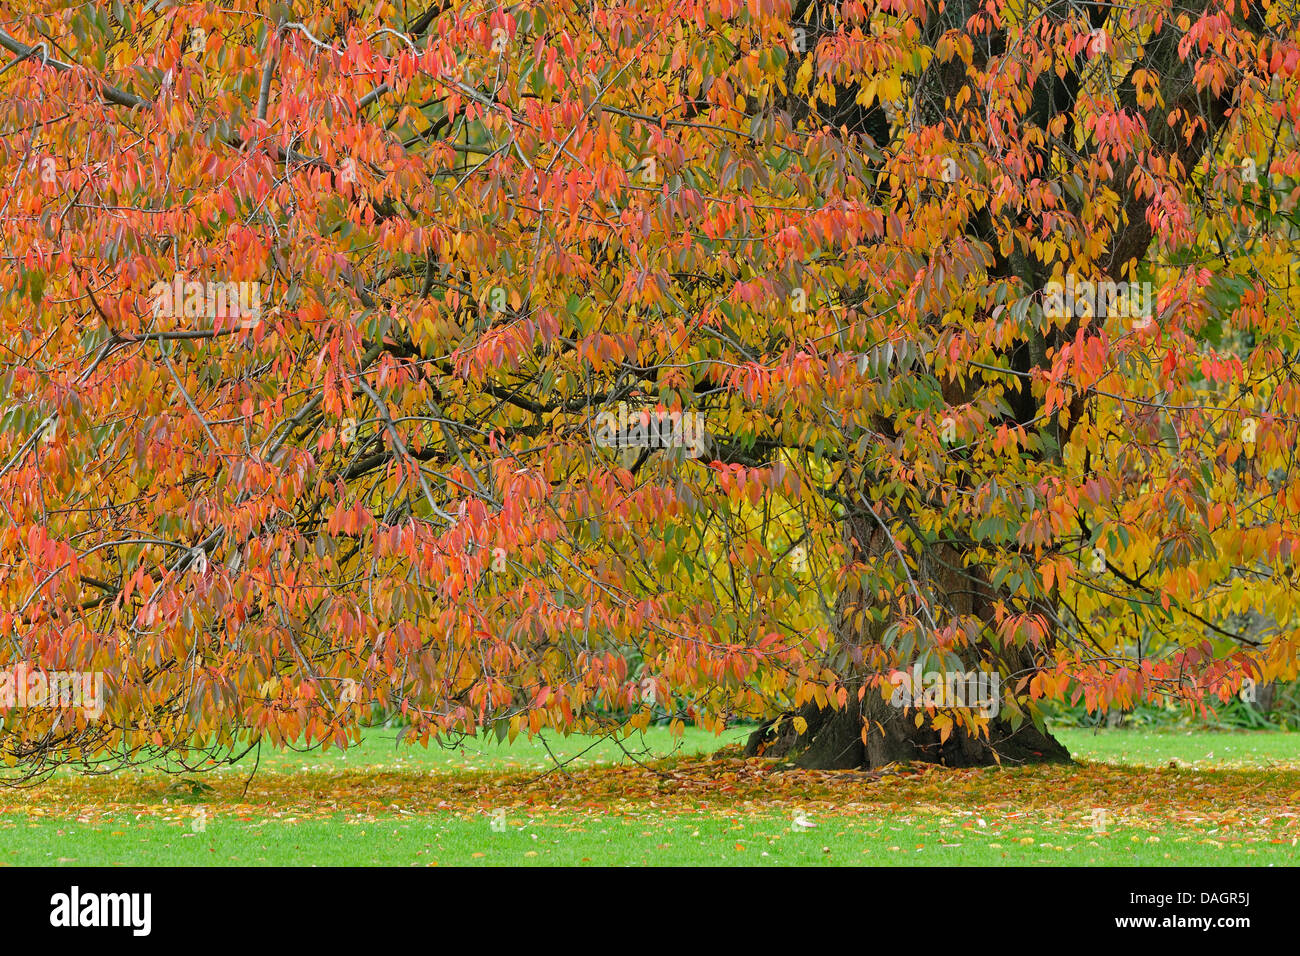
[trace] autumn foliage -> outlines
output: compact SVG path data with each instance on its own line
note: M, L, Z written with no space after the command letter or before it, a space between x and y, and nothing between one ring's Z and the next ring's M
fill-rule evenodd
M886 696L893 668L1001 672L1010 722L1035 720L1045 697L1112 709L1156 698L1204 709L1255 682L1295 677L1300 646L1300 477L1293 462L1300 405L1296 203L1300 195L1300 24L1293 4L1266 0L1138 0L1126 5L907 0L444 3L231 1L167 6L0 4L0 666L103 673L104 713L16 706L3 716L0 757L22 774L68 762L130 759L149 748L231 750L250 740L349 742L375 713L401 716L414 739L645 725L656 716L710 726ZM705 448L651 442L641 411L701 416ZM596 441L597 417L624 408L645 441L627 449ZM982 732L979 712L934 707L924 717L939 734ZM1110 309L1097 286L1151 290L1138 309Z

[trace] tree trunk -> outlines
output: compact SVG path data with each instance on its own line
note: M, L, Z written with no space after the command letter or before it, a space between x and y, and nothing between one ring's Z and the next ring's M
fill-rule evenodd
M745 755L781 758L795 766L810 769L878 768L896 762L920 761L954 767L1070 761L1069 752L1046 731L1039 731L1027 717L1015 728L1005 716L992 716L988 723L988 739L971 735L957 722L944 741L925 710L895 705L867 680L870 669L864 662L881 659L887 623L869 626L865 631L850 622L863 620L855 611L863 599L846 584L836 601L837 628L844 660L848 662L848 705L837 710L808 703L796 712L767 721L749 737ZM915 548L917 572L911 575L914 592L924 596L937 620L979 622L985 635L991 632L994 594L978 570L964 567L960 552L949 544ZM955 650L966 672L998 669L1004 693L1014 693L1015 683L1035 669L1037 652L1045 654L1051 644L1043 641L1036 650L1028 647L994 648L994 642L985 637ZM901 567L902 548L893 534L870 512L852 517L845 523L851 552L861 565ZM792 718L799 716L808 724L799 734Z
M916 710L896 708L875 693L869 692L861 704L851 699L848 707L837 711L810 704L797 713L808 722L806 733L798 735L788 714L774 734L772 728L774 721L768 721L749 736L745 755L783 758L793 766L809 769L834 769L879 768L895 762L926 762L951 767L965 767L1046 762L1069 763L1069 752L1049 733L1039 731L1028 719L1015 730L1003 717L990 720L988 740L973 737L957 725L943 743L926 716L919 729L915 724ZM861 739L865 725L867 741Z

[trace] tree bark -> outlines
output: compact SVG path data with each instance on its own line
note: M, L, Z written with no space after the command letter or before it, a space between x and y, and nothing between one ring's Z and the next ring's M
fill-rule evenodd
M973 737L958 725L944 742L925 716L919 729L915 723L916 710L895 708L877 694L869 692L861 703L851 698L849 706L841 710L821 709L810 703L798 712L809 724L804 734L797 734L789 714L774 734L772 728L774 721L764 723L748 738L745 755L778 758L795 767L810 769L877 769L893 763L923 762L952 767L969 767L1039 763L1070 763L1069 751L1048 732L1040 732L1028 719L1015 729L1004 718L994 718L989 724L989 740Z
M956 721L944 740L924 708L895 706L872 681L871 661L885 657L884 637L890 623L858 627L861 596L844 586L836 599L836 624L841 650L851 663L847 706L837 709L812 703L762 724L748 739L745 755L779 758L797 767L812 769L879 768L895 762L924 762L956 767L1071 761L1067 749L1027 718L1016 727L1003 715L989 718L986 737L973 735ZM985 634L992 633L994 593L977 570L964 567L958 547L947 544L911 547L918 571L910 576L916 597L928 603L929 614L942 621L978 622ZM1042 642L1037 649L1025 647L997 648L993 640L984 637L955 650L965 671L998 671L1002 692L1014 695L1017 681L1038 666L1038 654L1047 655L1051 641ZM904 547L871 509L848 518L844 527L851 553L859 566L886 566L902 575ZM798 733L793 717L806 720L806 730Z

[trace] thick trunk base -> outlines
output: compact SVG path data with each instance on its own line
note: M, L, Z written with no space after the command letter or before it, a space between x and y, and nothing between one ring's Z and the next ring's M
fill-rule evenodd
M867 702L837 711L808 704L797 714L807 720L807 730L799 735L791 719L795 714L785 715L774 732L776 720L768 721L750 735L744 755L782 759L793 766L806 769L877 769L893 763L923 762L952 767L970 767L1071 762L1068 750L1055 739L1026 720L1014 730L1004 718L990 720L988 739L973 737L955 726L946 741L940 741L940 735L925 718L920 729L914 724L917 711L897 709L869 693ZM864 716L867 733L863 742Z
M1009 644L1000 632L997 608L1007 595L988 583L987 558L954 543L918 543L910 531L902 536L913 552L907 555L893 530L869 507L850 516L843 530L857 574L848 575L837 593L834 625L842 653L834 662L848 692L848 706L838 710L820 708L814 702L761 726L749 739L745 755L776 758L790 765L811 769L878 769L893 763L924 762L959 768L1036 763L1070 763L1069 752L1049 734L1026 720L1013 728L1005 713L987 720L987 735L972 736L954 722L945 740L924 709L896 705L914 700L964 707L969 700L1000 706L1012 699L1002 696L1001 674L1030 675L1050 661L1055 643L1051 634L1040 634L1032 644ZM922 661L894 661L888 646L888 621L864 612L881 603L862 582L862 572L890 581L908 580L907 600L925 608L926 630L962 635L962 640L940 655L954 671L918 673ZM879 681L891 663L914 672L892 692L897 673L890 673L888 686ZM902 533L908 527L907 513L895 512L894 522ZM798 733L793 718L806 722L804 733ZM965 537L957 528L950 537L958 542ZM915 632L920 622L911 617L909 628ZM893 614L894 624L904 624L906 618ZM909 692L896 698L898 688Z

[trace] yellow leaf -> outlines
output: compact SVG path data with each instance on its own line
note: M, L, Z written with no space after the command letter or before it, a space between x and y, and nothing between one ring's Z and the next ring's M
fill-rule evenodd
M952 721L950 717L943 714L939 714L934 717L931 724L939 731L941 743L946 742L952 731Z

